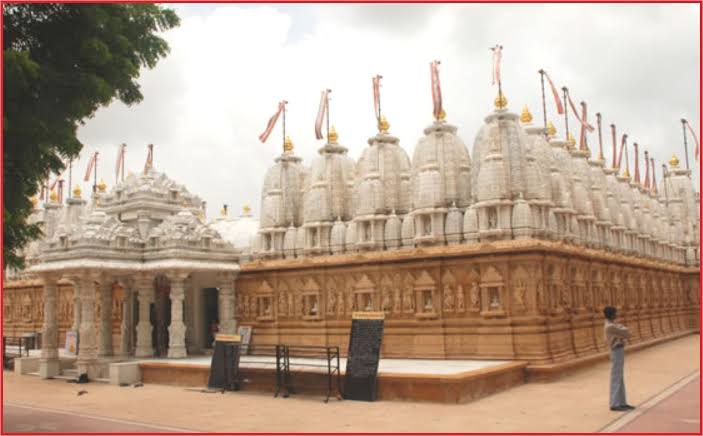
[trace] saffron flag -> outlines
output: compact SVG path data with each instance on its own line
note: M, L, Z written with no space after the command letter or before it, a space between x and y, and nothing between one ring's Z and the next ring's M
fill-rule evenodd
M267 124L265 131L259 136L259 139L263 144L267 139L275 126L280 115L285 109L285 105L287 104L287 101L283 100L278 104L278 109L276 113L270 118Z
M691 126L688 122L687 120L683 120L685 125L690 133L693 139L695 145L694 154L696 161L700 160L699 159L699 155L700 151L699 146L699 142L697 137L694 131Z
M328 116L328 104L329 94L331 91L330 89L326 89L321 92L321 97L316 120L315 125L315 131L316 139L320 140L324 138L322 131L322 123L325 116Z
M442 109L442 103L441 88L440 84L438 67L441 61L435 60L430 63L431 73L431 81L433 104L433 114L436 119L438 119L441 117Z
M559 95L558 91L549 75L546 71L543 70L551 89L554 99L558 114L564 114L564 107L559 96Z
M617 163L617 169L620 170L621 166L623 151L624 150L628 134L623 134L622 137L621 141L621 145Z
M374 112L378 122L380 120L380 81L383 77L381 75L377 75L372 78L373 93L374 103Z
M126 144L121 144L119 147L117 155L116 166L115 171L116 179L119 180L119 178L120 170L123 169L124 165L124 160L125 154Z
M500 65L502 57L502 46L497 44L496 46L491 48L493 55L492 83L494 85L501 82L500 71Z
M150 169L153 165L153 144L149 144L148 147L148 152L146 161L144 166L143 173L146 174L149 168Z
M568 91L566 93L569 104L573 111L574 115L583 127L584 127L590 132L594 131L594 127L589 124L586 120L579 117L578 113Z
M84 181L89 181L90 179L91 172L92 172L96 162L98 151L94 152L89 161L88 164L84 178Z

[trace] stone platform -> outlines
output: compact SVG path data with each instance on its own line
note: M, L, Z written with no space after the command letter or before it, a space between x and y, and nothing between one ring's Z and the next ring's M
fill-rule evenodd
M526 362L461 360L397 359L382 359L379 364L378 383L378 400L427 401L441 403L464 403L525 383ZM142 381L148 383L204 388L207 384L210 365L210 357L197 357L177 361L152 359L139 362ZM241 389L275 393L275 361L274 357L254 356L243 356L239 367L242 377ZM292 384L296 394L325 395L327 386L326 369L304 366L308 364L325 364L325 360L292 358L290 364ZM342 358L339 363L343 378L345 372L346 359Z

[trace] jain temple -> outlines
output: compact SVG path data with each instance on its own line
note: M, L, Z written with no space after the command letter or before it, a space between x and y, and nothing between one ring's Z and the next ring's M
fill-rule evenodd
M6 272L3 303L5 336L41 331L41 352L37 372L46 379L71 369L99 378L107 363L156 356L171 360L205 354L212 346L211 324L217 321L221 333L236 333L238 326L252 326L251 344L339 345L346 354L352 311L385 311L385 326L381 355L386 358L493 359L525 362L531 366L567 365L604 352L602 307L613 304L633 333L632 344L657 342L699 331L699 194L692 185L691 174L674 155L658 181L653 161L635 150L620 168L604 158L603 147L558 138L553 125L535 126L526 107L520 115L511 112L500 94L469 150L444 112L419 133L411 156L404 151L384 117L359 159L351 156L333 127L314 161L303 162L288 139L264 177L259 221L246 208L240 217L221 216L207 221L202 199L152 165L108 189L103 182L87 200L77 188L62 204L54 193L43 205L36 201L31 220L42 225L44 237L25 248L26 270ZM73 360L62 356L66 331L78 331L79 349Z

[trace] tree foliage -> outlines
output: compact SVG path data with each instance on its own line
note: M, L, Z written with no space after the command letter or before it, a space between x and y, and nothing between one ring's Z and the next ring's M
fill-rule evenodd
M6 266L21 267L24 262L17 250L41 234L38 226L26 224L32 208L30 197L37 193L42 182L51 173L59 173L63 168L62 160L77 157L83 146L76 136L78 126L93 115L99 107L107 105L116 98L128 105L137 103L143 99L137 80L141 67L153 68L169 51L168 44L158 33L176 27L180 20L173 10L150 4L3 4L4 93L3 136L4 181L3 190L3 255Z

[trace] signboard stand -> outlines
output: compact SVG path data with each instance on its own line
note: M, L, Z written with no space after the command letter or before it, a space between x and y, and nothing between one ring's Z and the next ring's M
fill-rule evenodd
M352 323L345 377L344 398L354 400L375 401L377 396L377 375L384 324L384 312L353 312L352 317Z
M239 375L239 368L241 337L238 335L231 335L217 334L215 340L215 349L212 357L208 383L208 388L215 388L222 389L223 394L225 390L239 390L239 385L238 381Z

